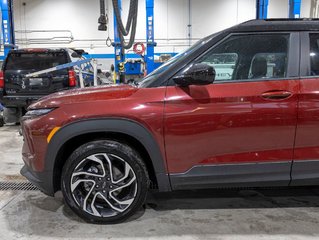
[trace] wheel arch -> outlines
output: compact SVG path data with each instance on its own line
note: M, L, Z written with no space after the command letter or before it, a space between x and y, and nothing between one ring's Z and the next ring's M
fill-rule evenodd
M45 171L49 173L53 173L49 180L51 179L51 184L52 194L58 190L61 174L61 168L64 164L67 158L62 158L62 153L67 155L75 148L74 143L77 147L88 141L102 139L113 139L121 141L128 144L133 144L137 151L141 153L145 163L151 176L151 180L156 182L159 191L171 191L171 187L164 160L157 142L156 141L150 131L140 124L134 121L126 119L113 119L94 119L81 121L69 124L61 128L52 138L48 146L46 157Z

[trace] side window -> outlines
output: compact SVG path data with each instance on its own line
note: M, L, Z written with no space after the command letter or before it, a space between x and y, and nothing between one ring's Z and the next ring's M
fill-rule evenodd
M319 34L310 34L310 74L311 76L315 76L319 75Z
M221 80L230 80L232 79L235 67L238 60L238 56L237 53L217 53L215 54L211 54L204 59L203 63L205 63L214 67L216 72L216 79Z
M289 34L258 34L254 35L235 35L231 36L211 50L195 62L204 63L213 66L216 72L215 82L221 81L225 82L230 81L255 79L257 80L283 78L286 77L288 57Z
M286 69L287 57L286 53L257 53L253 58L249 74L249 79L254 78L253 70L253 63L254 63L259 59L263 59L266 61L267 65L267 71L264 77L267 78L280 78L285 77Z

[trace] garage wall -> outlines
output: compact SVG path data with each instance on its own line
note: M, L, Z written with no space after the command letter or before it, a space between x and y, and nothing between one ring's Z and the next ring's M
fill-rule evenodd
M200 38L211 33L213 33L241 22L256 18L255 17L256 12L255 7L255 0L225 0L221 1L192 1L192 12L193 16L192 21L193 37Z
M98 0L32 0L14 0L15 20L16 30L70 30L75 40L69 46L90 48L96 52L106 52L104 41L107 35L107 33L97 31L97 19L99 16L99 9ZM191 10L192 38L200 38L220 30L238 23L255 17L255 0L190 0ZM170 45L174 45L165 49L168 51L175 51L174 47L187 43L189 18L188 0L155 0L155 36L161 46ZM41 38L48 38L53 35L56 37L65 37L53 39L47 42L51 44L60 40L68 40L70 36L66 33L29 33L26 34L18 33L16 37L24 41L19 41L21 45L30 45L30 39ZM139 0L139 10L137 39L145 39L145 1ZM123 0L123 13L125 18L128 8L128 0ZM113 17L111 10L110 15L110 36L113 37ZM112 9L111 2L112 1L108 0L109 9ZM173 40L177 38L185 41L184 42ZM109 49L111 53L113 49Z
M311 0L302 0L301 11L301 17L306 18L312 17L311 16Z
M269 0L268 17L271 18L287 18L289 14L288 1L289 0ZM302 0L301 9L301 18L309 18L311 15L310 11L311 7L311 0Z
M113 54L113 48L106 46L105 41L108 35L113 38L113 13L109 10L110 26L109 32L99 32L97 29L98 25L97 20L99 16L99 0L14 0L15 22L15 29L18 30L17 35L19 47L68 47L83 48L93 54L100 54L101 57L106 57L105 54ZM236 24L245 21L255 18L255 0L154 0L155 6L155 37L158 44L155 51L159 53L172 52L179 52L198 39ZM270 0L269 7L269 17L288 17L288 0ZM136 38L142 41L145 39L145 0L139 0L138 28ZM303 0L302 5L302 17L309 17L310 11L311 0ZM122 0L123 4L123 16L127 16L129 0ZM112 5L111 0L106 0L109 9L112 10ZM188 39L189 30L193 39L190 43ZM31 30L44 30L49 32L34 32ZM113 59L111 55L107 55L110 59L110 64ZM186 25L191 24L191 29ZM63 32L60 30L69 30Z
M288 0L269 0L268 11L268 18L287 18L288 16Z

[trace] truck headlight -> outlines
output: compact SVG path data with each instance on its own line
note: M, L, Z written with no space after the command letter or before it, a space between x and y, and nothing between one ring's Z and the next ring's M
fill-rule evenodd
M44 109L35 109L27 111L27 112L24 117L24 119L28 119L41 116L45 115L49 113L55 109L56 108L48 108Z

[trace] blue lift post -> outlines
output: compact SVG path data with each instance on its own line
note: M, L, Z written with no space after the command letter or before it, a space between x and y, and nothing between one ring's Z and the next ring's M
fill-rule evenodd
M147 49L145 58L146 64L146 68L147 74L151 73L154 69L154 46L155 48L156 44L154 41L154 0L146 0L146 39Z
M289 0L289 18L300 18L301 6L301 0Z
M154 69L154 49L156 45L154 41L154 0L146 0L146 45L147 45L145 58L146 66L146 70L147 74L151 73ZM116 77L115 75L116 83L120 83L120 75L125 73L125 66L123 69L123 65L125 61L125 54L124 50L121 46L119 35L117 27L117 21L114 13L114 39L115 61L115 69ZM118 0L119 7L121 8L122 2L121 0Z
M268 8L269 0L257 0L256 3L256 18L259 19L267 19L268 13Z
M14 48L15 44L14 26L13 21L13 1L11 0L0 0L1 2L1 6L0 4L2 16L2 31L4 47L4 51L5 57L6 57L9 51Z
M115 83L118 84L120 83L120 71L124 74L126 73L122 71L125 71L125 67L124 69L120 69L120 64L124 64L125 61L124 50L121 46L121 43L117 26L117 21L116 17L115 12L113 12L114 18L114 42L115 60ZM122 5L122 1L120 0L118 0L118 4L121 12Z

